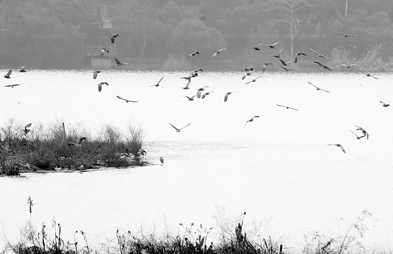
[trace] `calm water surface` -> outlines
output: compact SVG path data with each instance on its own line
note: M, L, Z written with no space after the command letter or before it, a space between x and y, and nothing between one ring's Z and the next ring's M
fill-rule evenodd
M18 82L24 85L13 88L0 88L0 123L5 125L11 117L20 126L32 121L32 133L37 132L41 123L45 129L58 122L64 122L67 129L85 130L90 136L99 136L102 125L109 124L126 133L128 125L144 129L148 160L156 165L140 168L114 169L85 173L25 174L26 178L0 178L0 233L4 235L0 241L20 239L19 231L29 219L27 196L34 199L32 222L38 229L43 222L50 226L53 218L62 224L65 239L73 239L74 230L84 230L93 244L98 244L114 238L118 228L137 232L141 227L161 233L167 230L176 234L180 223L202 223L206 228L213 227L212 238L219 236L217 220L236 222L242 212L246 211L245 228L251 232L260 232L263 237L272 236L289 248L300 248L305 245L304 235L310 236L316 231L328 235L342 235L364 209L374 215L364 222L369 226L364 238L366 245L392 247L393 235L393 184L393 132L393 107L383 108L379 101L393 104L393 90L389 75L380 75L378 80L370 79L361 74L266 74L256 82L246 85L241 73L204 73L192 81L189 91L181 88L188 82L179 78L189 73L104 71L94 81L91 71L32 71L25 73L14 73L11 80L2 80L0 86ZM213 92L203 100L188 101L183 95L193 96L201 86L210 86L207 90ZM357 140L350 131L355 129L354 125L363 126L370 134L370 140ZM331 93L317 92L307 81L330 91ZM189 127L178 133L167 122L179 127L192 123ZM116 99L116 95L140 102L133 104ZM99 93L96 85L102 81L110 83ZM329 143L341 143L346 150L346 155L338 147L328 146ZM296 111L279 108L276 103L300 109ZM261 116L245 127L245 122L255 115ZM227 102L223 101L225 92L234 91ZM164 166L159 165L160 155L166 160ZM152 87L162 77L161 87Z

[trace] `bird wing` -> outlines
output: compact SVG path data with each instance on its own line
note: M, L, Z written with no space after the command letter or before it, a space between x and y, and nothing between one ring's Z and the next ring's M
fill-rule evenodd
M32 126L32 123L29 123L25 125L25 128L28 128Z
M179 129L170 123L168 122L175 130L179 132L181 130Z
M347 153L346 152L342 145L339 145L339 146L341 149L343 153Z
M119 96L117 96L117 98L122 100L126 101L128 100Z
M320 55L320 54L311 48L309 49L318 56Z
M115 57L115 61L117 65L121 65L122 63L116 58Z
M189 126L191 123L188 124L180 129L181 130Z
M162 81L164 77L160 77L162 78L158 81L157 85L159 85L161 81Z
M11 69L7 72L6 76L8 76L9 77L12 73L12 69Z

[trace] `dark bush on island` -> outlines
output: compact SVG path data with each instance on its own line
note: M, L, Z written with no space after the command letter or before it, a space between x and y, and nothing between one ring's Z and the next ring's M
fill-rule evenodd
M103 167L127 167L146 164L144 156L146 152L142 149L143 137L143 132L140 128L129 127L127 135L124 135L114 127L108 125L102 128L99 138L93 138L85 131L79 131L72 129L66 132L63 123L54 124L51 128L45 131L43 125L34 126L30 129L14 123L11 119L8 124L0 128L0 175L17 175L21 172L68 170L82 170L93 169Z

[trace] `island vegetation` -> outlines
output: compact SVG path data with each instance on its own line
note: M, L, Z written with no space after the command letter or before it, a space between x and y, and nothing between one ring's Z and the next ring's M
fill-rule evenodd
M64 123L53 124L46 128L42 125L37 124L34 129L30 129L31 124L23 125L18 124L13 120L11 120L0 129L0 175L18 175L22 172L45 172L85 170L107 167L127 167L147 164L145 158L146 152L142 147L144 137L143 132L140 128L128 127L128 134L122 134L119 130L112 126L108 125L102 127L99 137L92 137L91 133L80 129L72 128L65 130Z
M202 66L210 70L240 70L251 64L256 67L272 60L272 52L266 49L255 52L251 49L259 44L268 45L279 41L277 50L282 49L281 57L292 64L297 52L310 52L310 47L331 59L325 63L336 70L335 66L339 64L359 64L357 70L368 71L388 71L392 70L393 40L393 2L389 0L219 0L143 0L40 0L36 1L10 0L0 0L0 48L1 68L18 68L23 65L29 68L81 68L89 66L89 58L86 53L86 45L111 45L110 39L111 34L119 33L115 42L118 58L129 63L121 68L170 70L189 69ZM296 70L320 70L310 58L300 58ZM228 49L218 57L211 58L212 54L224 46ZM202 52L198 57L188 60L188 55L196 50ZM357 35L355 37L344 37L335 32ZM273 66L271 70L283 70Z

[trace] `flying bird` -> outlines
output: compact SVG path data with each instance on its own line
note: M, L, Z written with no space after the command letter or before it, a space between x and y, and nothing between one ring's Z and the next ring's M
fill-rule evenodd
M96 79L98 75L98 73L101 73L101 71L97 70L96 69L93 73L93 79Z
M272 49L274 49L279 42L277 42L270 45L268 45L265 47Z
M115 38L116 38L120 35L117 33L115 34L113 34L110 39L112 44L115 42Z
M9 87L14 88L12 87L23 85L21 84L11 84L3 86L5 87Z
M255 51L259 51L261 46L264 44L262 43L258 44L258 45L253 47L253 48Z
M317 64L324 69L331 71L333 70L329 67L325 65L320 62L316 61L313 62Z
M210 86L205 86L203 87L198 89L197 92L197 98L200 99L201 97L201 95L202 91L203 91Z
M68 146L72 146L81 147L82 142L87 139L85 138L87 137L83 137L81 138L76 142L70 142L69 141Z
M221 53L221 51L225 50L227 48L222 48L220 49L211 56L213 57Z
M224 101L225 103L228 99L229 95L230 95L234 92L232 90L231 92L227 92L224 97Z
M335 34L336 33L345 37L345 38L350 37L356 37L356 35L343 33L341 32L337 32L336 30Z
M201 99L205 99L205 97L213 92L214 91L212 91L204 93L201 97Z
M185 97L190 101L194 101L194 97L197 95L195 95L191 97L187 96L182 96Z
M355 66L357 67L361 67L360 66L359 64L340 64L336 66L338 68L343 67L348 69Z
M255 117L254 115L251 119L247 120L244 126L245 128L247 124L247 123L252 122L253 122L255 118L259 118L259 117L257 114Z
M19 72L23 72L21 73L26 72L27 72L27 69L26 71L25 66L22 66L19 71Z
M330 92L326 90L318 87L312 83L308 81L308 82L311 86L315 87L317 91L323 91L327 93L328 93Z
M278 61L279 60L283 66L287 66L288 64L289 63L291 62L285 62L282 58L281 60L279 57Z
M183 129L189 126L191 123L190 123L185 126L181 128L178 128L173 125L170 123L169 124L178 132L179 132Z
M117 66L127 65L129 63L119 61L116 57L115 59L115 63L116 61Z
M295 61L293 62L297 63L298 59L298 57L303 56L307 56L307 54L302 52L298 52L295 58Z
M102 48L100 52L102 53L100 53L101 57L103 57L105 53L109 53L109 49L103 48Z
M354 132L351 130L351 134L352 132L356 137L358 140L359 140L365 136L359 136Z
M342 145L340 144L327 144L330 146L336 146L340 148L341 148L342 152L345 153L346 153L346 152Z
M196 51L192 52L192 53L188 55L188 59L191 59L189 58L197 55L200 53L197 51Z
M109 86L110 85L106 82L100 82L98 85L98 91L101 92L103 85L105 85Z
M364 74L368 77L371 77L375 79L379 79L378 78L368 73Z
M30 131L30 129L29 129L32 125L32 123L27 123L29 124L26 124L23 130L23 131L25 135L29 133Z
M329 58L317 52L311 48L310 49L311 51L319 57L321 58L328 59L329 59Z
M298 109L291 107L283 105L277 104L276 103L277 106L287 108L285 109L290 109L296 111L298 111Z
M274 57L280 59L280 54L282 53L283 49L281 49L276 55L272 55L272 57Z
M250 81L249 81L244 84L249 84L253 82L256 82L256 80L264 76L259 76L255 78Z
M386 103L385 103L382 101L379 102L382 103L383 108L384 107L388 107L391 105Z
M127 103L132 102L130 103L135 103L139 101L136 101L130 100L120 97L121 96L116 96L118 99L123 100Z
M284 69L286 71L296 71L294 69L283 66L280 66L280 68Z
M253 71L253 69L251 66L250 68L246 68L244 69L245 73L242 77L242 79L243 81L246 77L251 75Z
M361 131L363 135L363 137L367 137L365 138L369 139L369 133L363 128L359 126L355 125L356 129L357 130Z
M10 77L12 73L12 69L11 69L6 73L8 74L4 75L4 78L10 79L12 77Z
M160 77L162 78L154 85L150 86L151 87L158 87L159 86L161 81L162 81L164 77Z

